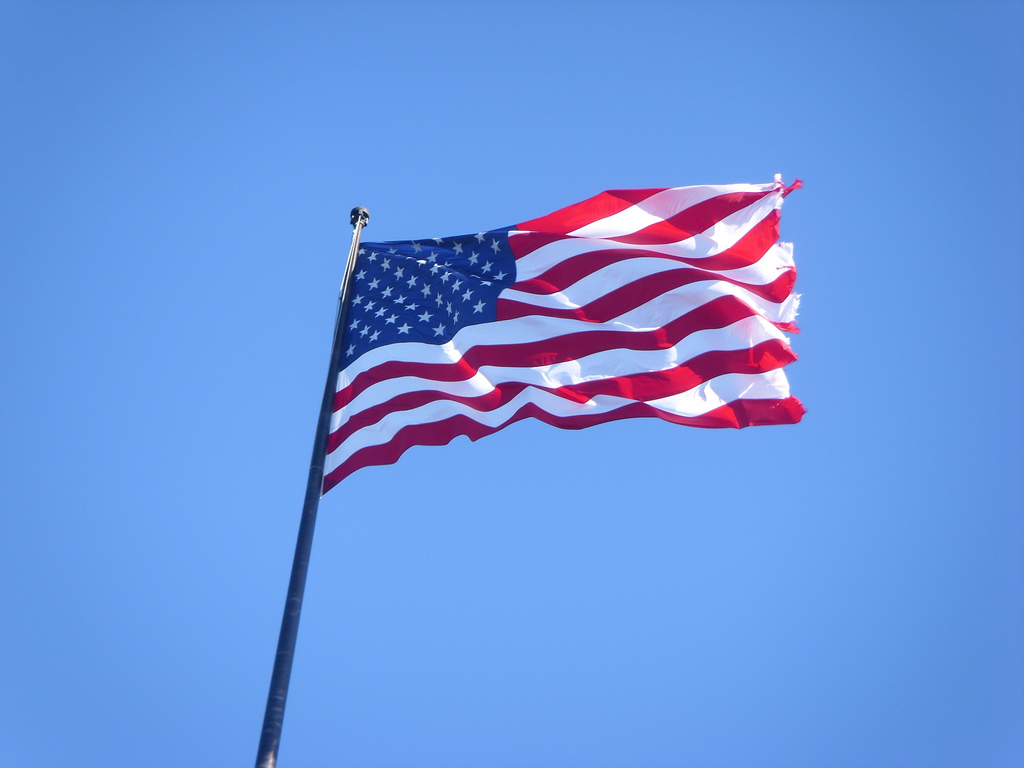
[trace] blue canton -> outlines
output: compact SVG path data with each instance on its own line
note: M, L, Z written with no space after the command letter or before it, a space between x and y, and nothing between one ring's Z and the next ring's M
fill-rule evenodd
M509 227L470 235L414 241L363 243L358 252L344 334L342 368L369 350L387 344L410 341L443 345L465 326L495 321L497 295L516 280L515 260L508 243Z

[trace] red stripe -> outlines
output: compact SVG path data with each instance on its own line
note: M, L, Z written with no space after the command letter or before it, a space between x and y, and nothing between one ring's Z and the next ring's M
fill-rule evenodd
M663 371L649 371L626 376L588 381L569 387L575 395L584 395L588 399L598 395L612 395L638 401L647 402L679 394L694 388L705 382L726 374L757 374L775 370L795 361L796 356L785 341L778 339L771 339L747 348L735 350L713 350L697 355L679 366Z
M509 244L516 260L520 259L539 248L554 242L566 239L565 235L546 232L518 232L514 230L509 233Z
M534 294L546 294L562 290L574 284L584 277L612 264L634 258L657 258L673 261L708 270L725 270L741 268L757 263L778 239L779 216L777 211L773 211L732 247L714 256L702 257L686 257L632 248L627 248L590 251L565 259L538 276L515 284L517 290ZM510 239L514 251L520 234ZM549 238L553 241L562 238Z
M583 382L556 388L536 386L520 382L506 382L496 385L493 390L478 396L461 396L428 389L404 392L387 401L370 407L354 415L327 439L327 453L332 452L354 433L378 422L391 412L406 411L440 400L456 402L481 412L492 411L507 404L527 388L542 390L576 403L584 403L598 395L610 395L638 401L651 401L685 392L718 376L731 373L758 374L779 368L795 360L796 356L783 340L772 339L746 349L709 351L698 355L683 364L664 371L653 371Z
M351 473L364 466L393 464L409 448L415 445L445 445L456 437L464 435L474 440L496 432L514 422L528 418L535 418L552 426L567 429L580 429L602 423L629 418L655 417L673 423L705 428L742 427L760 425L798 423L801 419L805 409L795 397L781 399L761 400L736 400L699 417L687 417L670 414L643 403L631 403L609 413L558 417L550 414L532 403L525 404L503 423L495 427L486 426L462 414L434 423L410 425L400 430L387 444L363 448L325 476L322 493L326 492Z
M800 334L800 329L795 322L772 322L773 325L780 330L786 333Z
M671 217L659 221L631 234L606 238L619 242L631 244L663 244L679 242L707 230L728 216L749 206L766 196L774 193L775 189L762 192L741 192L724 194L700 202L683 210Z
M762 285L755 285L728 278L718 273L691 268L682 268L644 276L633 282L622 286L581 307L575 309L538 306L510 299L499 298L497 302L497 319L506 320L529 316L538 316L574 319L597 323L607 322L673 289L703 281L722 281L745 289L757 296L774 303L781 303L792 293L796 277L795 268L785 268L773 282ZM563 289L553 284L547 292L556 293Z
M632 189L630 190L609 190L576 204L568 206L548 215L519 224L516 229L564 235L597 220L616 214L633 206L664 189Z
M741 268L754 264L762 258L777 241L779 237L780 212L773 209L765 218L760 221L731 247L716 255L693 261L694 265L707 269L724 270Z
M577 359L609 349L626 349L638 351L649 351L673 347L688 335L701 330L723 328L745 318L759 315L756 310L733 296L721 296L671 321L661 328L642 331L597 330L574 333L524 344L480 345L467 350L458 361L450 363L387 361L357 375L352 383L335 393L333 412L339 411L359 394L376 383L401 376L412 376L435 381L466 381L483 366L530 367L555 364Z

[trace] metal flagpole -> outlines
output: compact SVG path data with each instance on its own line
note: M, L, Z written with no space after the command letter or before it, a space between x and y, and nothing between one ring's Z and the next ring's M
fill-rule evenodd
M338 307L329 369L315 435L304 503L266 708L255 768L275 768L306 579L324 472L325 451L342 351L343 331L346 321L349 288L359 246L361 231L369 222L369 211L358 206L351 211L351 223L354 228L352 240L338 299Z

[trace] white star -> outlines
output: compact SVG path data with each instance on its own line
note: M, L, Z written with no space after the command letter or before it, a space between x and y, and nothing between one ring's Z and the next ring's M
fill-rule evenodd
M350 345L347 350L346 353L347 355L351 355L354 353L355 347L354 345Z
M369 332L368 326L364 326L360 332L360 335L365 337Z
M462 296L464 301L468 301L472 294L472 290L468 289L467 290Z
M453 245L454 252L458 254L462 254L463 245L460 243L455 242Z
M383 306L379 308L375 314L376 317L380 317L384 315L386 311L384 307Z
M357 254L361 256L365 254L365 248L360 248Z
M431 274L434 275L441 269L442 269L442 265L438 264L439 263L434 263L430 269Z
M372 252L368 259L371 262L375 262L377 259L378 253L376 252Z
M391 254L395 254L398 252L397 251L393 246L388 249L388 253Z
M499 241L493 239L491 247L492 249L496 254L498 252L500 248Z
M384 258L381 264L381 266L384 270L388 270L390 267L390 258Z
M369 288L372 290L378 288L379 284L379 279L374 278L369 284Z
M483 243L483 242L485 238L485 232L480 232L474 236L479 243Z
M400 334L407 334L409 331L411 326L406 323L402 323L404 324L397 329Z
M413 250L417 253L421 252L422 248L417 242L412 242L412 246Z
M349 330L353 330L357 329L359 325L359 321L355 319L349 327Z
M370 337L370 341L373 342L377 340L380 334L380 330L376 330Z
M455 293L456 292L460 289L462 283L461 279L457 279L453 285L452 284L452 289Z
M418 307L417 303L412 302L407 305L407 309L410 311L415 312L415 311Z
M441 295L440 293L436 295L436 303L438 306L442 306L443 300Z
M443 283L447 283L448 281L451 277L451 273L449 272L445 272L440 278Z
M453 322L457 324L458 323L459 315L459 311L455 311L453 318Z
M446 309L448 314L451 315L453 311L452 305L449 301L446 305Z
M485 265L481 268L481 272L486 273L490 272L490 271L492 267L493 263L489 261L485 263Z
M375 301L369 301L365 306L365 310L368 311L372 310L376 303Z
M424 296L425 297L429 295L430 293L430 286L426 284L422 288L421 292Z
M435 238L431 238L439 245L441 245L444 239L436 237Z
M428 263L429 262L436 262L437 256L438 256L437 252L431 252L427 258Z
M366 271L364 270L360 270L356 275L356 279L360 280L364 279L366 275Z
M506 274L502 271L501 271L495 275L495 280L500 282L504 279L505 275Z
M469 263L475 265L477 262L479 257L479 253L478 255L474 250L469 258Z
M426 323L431 319L432 315L431 313L425 310L424 313L420 314L418 317L422 322Z
M443 324L439 324L438 326L433 328L434 332L435 332L435 336L439 336L444 334L445 330L445 326Z
M474 313L481 313L485 305L483 301L481 300L475 305L474 306Z
M361 303L362 299L361 295L358 295L353 298L352 305L357 305Z
M397 319L397 315L393 313L390 317L386 318L385 322L388 324L394 324Z
M399 304L403 304L407 298L403 296L405 295L401 295L394 301Z
M406 283L410 288L414 287L416 284L416 277L414 274Z
M386 298L391 296L392 291L392 287L389 286L382 292L382 296Z
M404 267L397 267L394 274L396 279L401 279L404 275Z

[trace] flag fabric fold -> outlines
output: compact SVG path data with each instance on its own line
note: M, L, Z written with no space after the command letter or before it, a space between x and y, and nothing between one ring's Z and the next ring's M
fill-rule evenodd
M709 428L797 423L804 408L790 393L783 367L796 359L785 334L796 331L795 269L790 244L778 241L782 199L800 183L785 187L777 176L775 183L608 191L545 216L508 227L457 237L361 244L355 266L324 471L323 493L360 467L393 463L412 445L443 445L462 434L474 440L524 418L535 418L557 427L576 429L623 418L652 417L679 424Z

